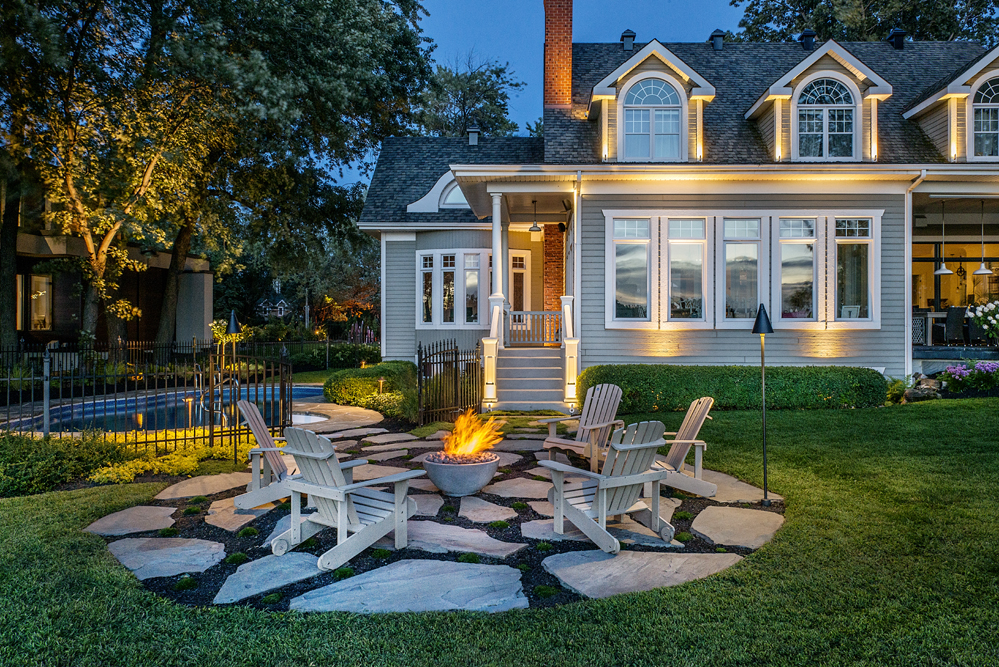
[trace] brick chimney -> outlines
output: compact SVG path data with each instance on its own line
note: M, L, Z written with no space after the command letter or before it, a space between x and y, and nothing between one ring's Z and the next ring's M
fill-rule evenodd
M544 0L545 22L544 77L544 107L567 107L571 105L572 47L572 0Z

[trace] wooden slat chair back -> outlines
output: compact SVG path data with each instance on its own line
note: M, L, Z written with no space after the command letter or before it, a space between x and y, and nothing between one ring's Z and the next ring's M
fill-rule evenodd
M564 534L564 517L568 519L598 546L608 553L618 553L621 544L607 529L606 518L649 509L651 527L667 542L672 540L673 526L661 520L659 513L659 486L667 471L652 469L657 450L666 443L662 438L665 428L662 423L653 421L633 424L612 434L602 473L585 472L556 461L539 461L540 465L552 470L553 487L548 496L554 507L554 532ZM638 499L646 483L651 483L656 491L650 496L651 508ZM565 474L586 476L585 481L565 483Z
M247 493L235 498L234 503L238 509L248 509L289 496L291 492L282 483L292 477L277 445L256 404L246 400L239 400L236 407L249 427L258 445L249 451L252 477L247 487Z
M556 424L560 421L574 419L574 417L563 417L539 420L540 423L549 425L549 435L543 446L545 450L565 450L590 459L592 472L597 470L599 461L606 453L606 444L613 428L623 426L623 421L617 420L616 415L622 396L621 388L612 384L600 384L589 388L586 394L582 411L578 417L579 426L574 439L556 437ZM549 455L554 459L554 451Z
M407 496L409 480L426 473L421 470L412 470L380 478L354 483L352 477L352 468L368 463L363 459L341 463L337 460L335 448L328 438L300 428L285 428L287 443L285 450L294 457L302 476L288 483L292 492L291 528L271 541L273 554L280 556L327 527L337 528L337 545L319 557L318 568L325 570L336 569L389 533L395 530L395 545L398 550L408 545L407 520L416 513L416 502ZM300 502L302 493L308 493L317 511L301 520ZM394 485L394 493L376 491L369 486Z
M706 497L714 496L717 490L716 485L703 480L703 454L707 447L706 442L700 439L700 430L707 419L711 419L709 414L714 402L713 397L703 397L692 402L678 431L674 433L666 433L666 444L671 445L665 459L656 461L654 467L668 471L669 475L662 481L665 485ZM694 477L683 473L686 458L693 446L695 450ZM652 493L651 488L646 487L646 495Z

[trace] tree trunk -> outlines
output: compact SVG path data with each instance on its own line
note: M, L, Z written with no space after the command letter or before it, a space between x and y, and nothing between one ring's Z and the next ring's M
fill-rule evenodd
M99 314L100 300L97 288L93 283L88 283L84 295L83 311L81 325L81 338L89 338L89 342L93 342L96 337L96 332Z
M7 348L16 346L18 342L18 334L16 328L16 316L18 305L16 298L16 250L18 221L20 205L20 184L16 181L12 182L4 181L0 186L0 346Z
M179 284L179 278L185 267L187 255L190 249L194 230L194 220L189 217L179 231L172 248L172 255L163 295L158 329L155 341L157 349L167 349L173 341L175 333Z

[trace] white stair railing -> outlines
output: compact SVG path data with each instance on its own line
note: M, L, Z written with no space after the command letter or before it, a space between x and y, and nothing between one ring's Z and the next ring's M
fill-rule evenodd
M503 314L501 305L493 305L491 315L490 335L482 339L484 388L483 395L483 402L486 408L490 408L497 402L496 370L500 336L502 329Z
M574 336L572 308L573 296L562 296L562 337L564 380L564 402L572 404L577 403L576 394L576 379L578 375L578 354L580 339Z

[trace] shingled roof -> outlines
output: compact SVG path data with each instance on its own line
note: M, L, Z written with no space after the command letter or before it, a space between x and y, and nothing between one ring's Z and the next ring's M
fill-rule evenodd
M387 138L382 145L360 220L361 223L401 222L454 224L478 220L469 209L444 209L436 213L407 213L407 206L425 196L452 164L540 164L544 159L543 139L522 137L479 138L477 145L469 146L467 138L412 137Z
M721 51L715 51L710 43L666 43L662 44L716 87L717 97L703 106L705 163L726 164L754 164L771 162L767 148L752 122L745 119L744 114L775 81L809 55L798 43L726 43ZM906 42L904 50L897 50L885 42L843 42L842 46L893 85L893 95L879 106L879 163L932 163L945 161L916 123L903 119L901 114L944 73L953 72L986 53L982 46L973 42L917 42ZM620 43L578 43L573 45L573 109L545 109L546 163L579 164L600 162L599 143L599 123L583 118L593 86L645 46L636 42L633 52L625 52Z

